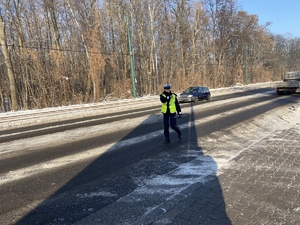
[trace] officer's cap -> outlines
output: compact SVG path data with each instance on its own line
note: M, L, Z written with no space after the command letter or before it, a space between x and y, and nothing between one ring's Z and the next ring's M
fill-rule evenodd
M164 87L164 89L171 89L171 85L169 84L165 84Z

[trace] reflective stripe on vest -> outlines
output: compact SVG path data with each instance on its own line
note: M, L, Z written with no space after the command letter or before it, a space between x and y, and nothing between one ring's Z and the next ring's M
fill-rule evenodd
M176 113L176 108L175 101L176 97L173 93L172 95L172 98L170 99L169 104L170 113ZM167 103L169 102L166 102L162 104L161 111L162 113L166 113L167 111ZM162 96L166 97L165 93L164 95L163 93Z

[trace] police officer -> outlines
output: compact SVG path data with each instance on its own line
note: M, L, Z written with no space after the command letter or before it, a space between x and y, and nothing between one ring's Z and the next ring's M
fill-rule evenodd
M177 97L177 95L171 92L171 85L167 84L165 85L164 86L164 91L160 96L160 100L162 103L161 111L163 114L164 129L165 141L164 143L166 144L170 143L169 128L169 124L171 124L171 128L178 133L178 140L181 140L182 134L179 128L176 123L176 111L178 114L180 118L182 114L180 106Z

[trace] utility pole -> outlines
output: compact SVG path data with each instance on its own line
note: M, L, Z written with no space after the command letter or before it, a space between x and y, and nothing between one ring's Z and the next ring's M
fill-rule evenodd
M136 96L136 88L135 84L134 67L133 55L132 51L131 40L130 29L128 21L128 16L126 16L127 29L128 33L128 43L130 56L130 60L131 74L132 83L133 95L134 99Z

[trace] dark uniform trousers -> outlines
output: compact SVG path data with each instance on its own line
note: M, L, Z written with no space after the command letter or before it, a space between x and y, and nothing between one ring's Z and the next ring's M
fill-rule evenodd
M175 132L176 130L177 134L180 134L180 130L176 124L176 113L172 113L174 114L163 114L164 130L164 132L165 138L169 140L170 138L169 131L169 127L171 123L171 127Z

